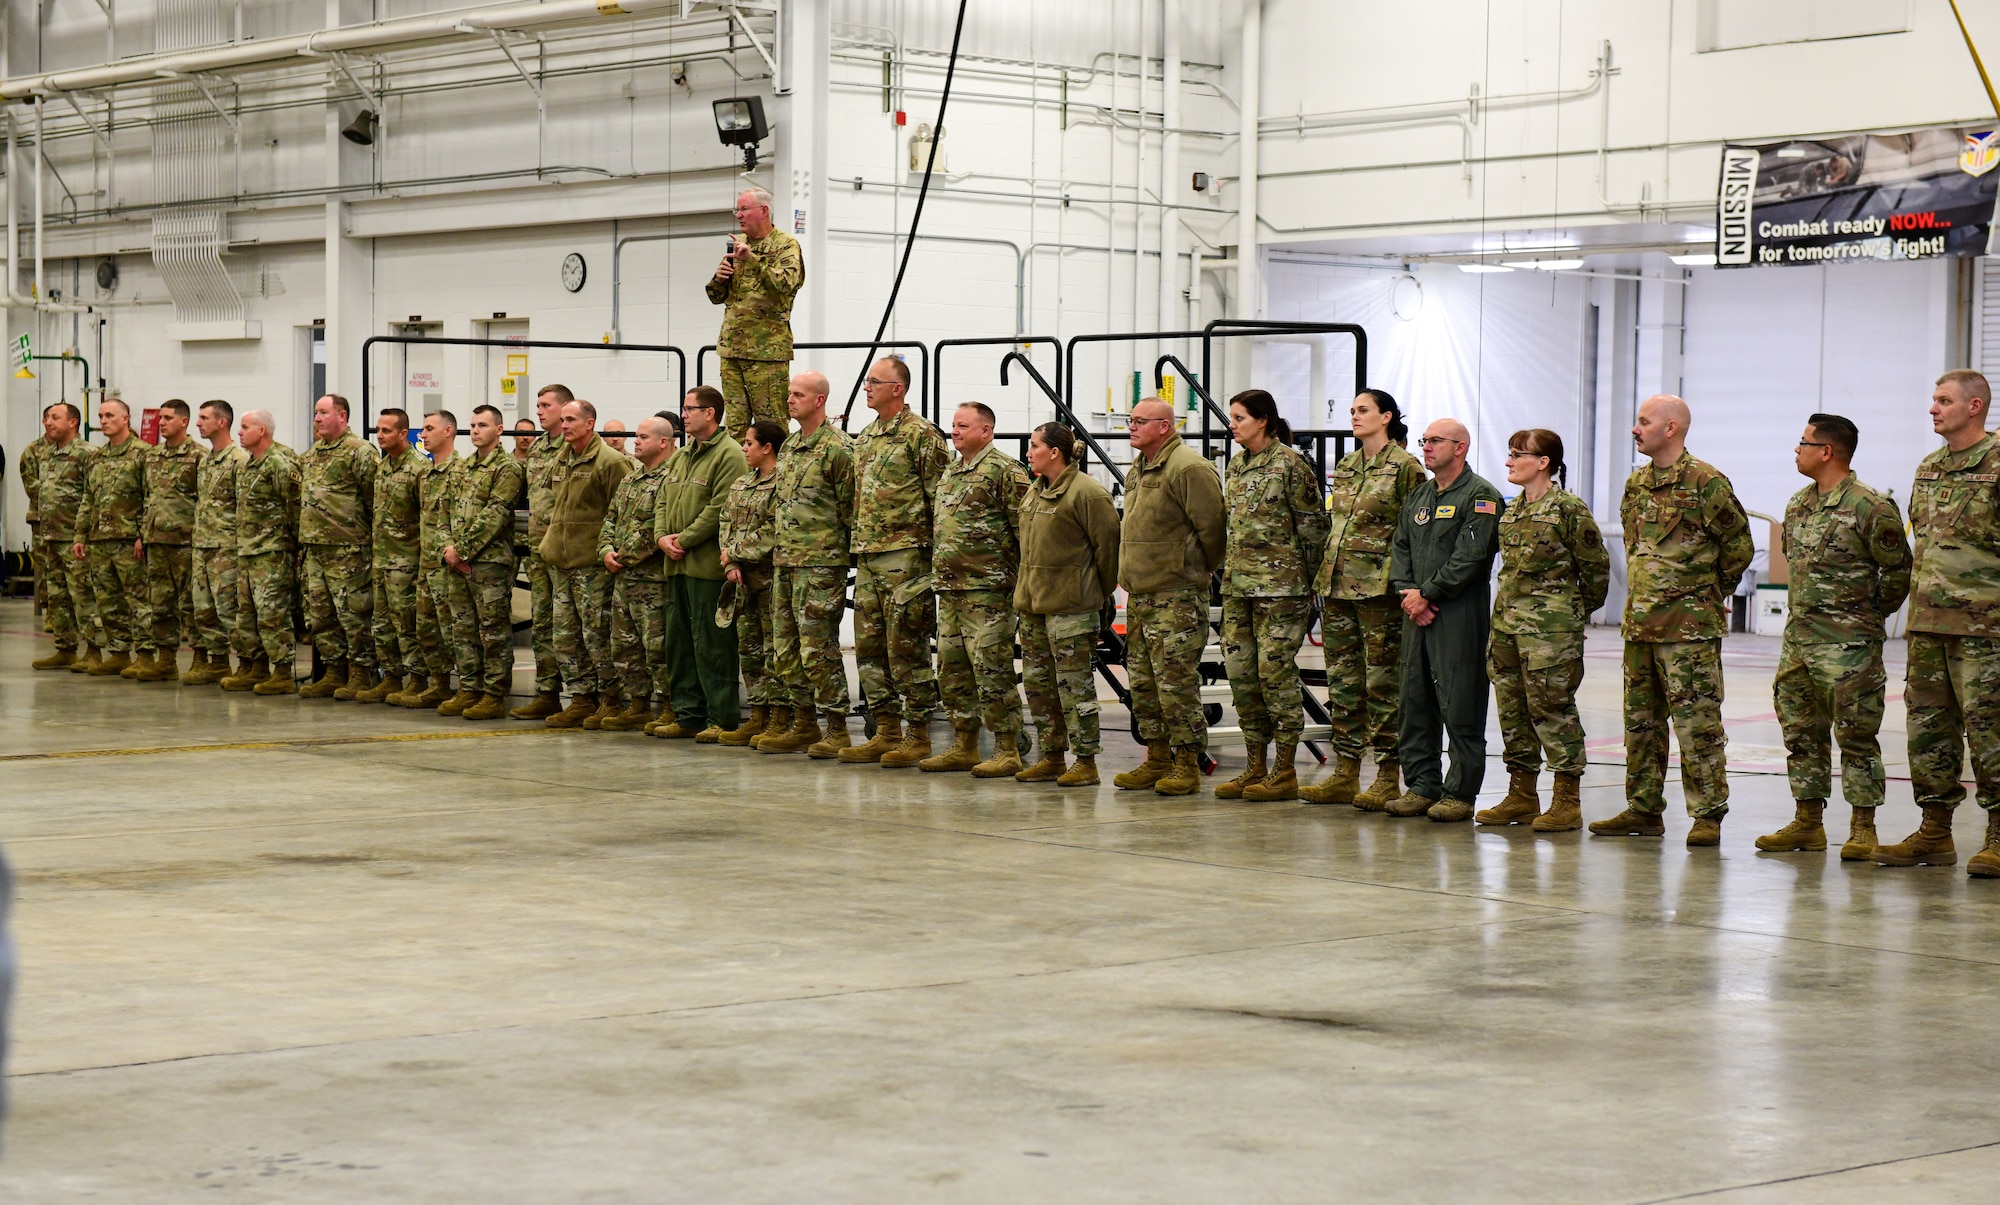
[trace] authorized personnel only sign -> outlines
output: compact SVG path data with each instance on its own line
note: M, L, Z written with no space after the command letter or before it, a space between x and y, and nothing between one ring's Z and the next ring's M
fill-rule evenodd
M1782 266L1868 260L1907 260L1988 254L1993 241L2000 174L2000 129L1952 127L1723 147L1718 188L1716 254L1719 267Z

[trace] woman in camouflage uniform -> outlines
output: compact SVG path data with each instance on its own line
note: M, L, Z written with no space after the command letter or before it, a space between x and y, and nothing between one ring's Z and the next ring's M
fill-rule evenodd
M738 655L751 715L740 727L719 734L715 743L727 746L750 746L757 735L787 731L792 725L792 708L776 706L780 686L770 673L770 646L776 487L775 469L778 450L787 435L784 427L768 420L757 420L746 431L741 441L750 469L732 484L721 522L720 537L727 580L736 588L735 623Z
M1400 794L1400 774L1396 751L1400 718L1398 680L1403 614L1389 584L1392 539L1405 499L1426 474L1420 461L1403 448L1409 433L1396 402L1383 390L1367 390L1354 397L1349 422L1360 447L1338 461L1328 493L1329 536L1313 587L1322 600L1322 630L1335 770L1327 779L1299 793L1304 802L1318 804L1350 803L1365 810L1382 811ZM1378 774L1365 792L1359 790L1360 758L1371 747L1375 752Z
M1310 592L1328 529L1319 473L1290 445L1291 432L1268 391L1252 389L1230 399L1231 431L1244 450L1230 461L1223 486L1229 533L1222 572L1222 649L1248 759L1243 773L1215 788L1217 797L1272 801L1299 797L1293 758L1303 730L1302 694L1296 658L1311 616ZM1265 746L1275 740L1274 761L1266 772Z
M1099 707L1091 670L1102 614L1113 598L1119 569L1120 519L1106 488L1074 467L1078 442L1068 427L1047 422L1033 431L1027 460L1037 479L1021 503L1019 539L1021 561L1013 603L1019 615L1018 633L1028 705L1037 727L1042 760L1015 774L1017 782L1055 782L1060 786L1088 786L1100 783L1094 758L1100 750ZM1065 751L1075 749L1077 764L1065 768Z
M1547 429L1518 430L1509 440L1508 480L1523 490L1498 523L1502 562L1489 643L1488 668L1497 703L1510 788L1500 805L1475 814L1481 825L1530 823L1537 832L1571 831L1581 826L1578 786L1585 763L1584 735L1574 697L1583 675L1584 630L1589 615L1604 604L1609 582L1609 556L1586 502L1556 483L1565 476L1561 438ZM1541 815L1537 783L1545 748L1556 787L1550 811Z

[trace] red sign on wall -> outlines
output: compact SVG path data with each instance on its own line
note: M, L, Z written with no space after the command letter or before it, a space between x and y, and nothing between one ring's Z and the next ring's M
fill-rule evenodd
M161 411L157 408L146 408L143 412L139 434L141 439L148 444L157 446L160 441L160 421Z

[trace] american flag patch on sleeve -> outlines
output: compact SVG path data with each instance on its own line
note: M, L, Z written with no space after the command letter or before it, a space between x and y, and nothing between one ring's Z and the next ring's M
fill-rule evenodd
M1473 507L1474 514L1481 514L1492 515L1497 514L1497 503L1490 500L1475 500Z

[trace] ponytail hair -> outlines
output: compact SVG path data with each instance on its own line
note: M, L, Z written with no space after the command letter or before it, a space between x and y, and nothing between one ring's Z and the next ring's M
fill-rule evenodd
M1045 446L1061 455L1066 467L1073 466L1077 458L1077 438L1070 428L1060 423L1051 421L1042 424L1034 428L1034 434L1038 435Z
M1533 428L1516 431L1508 440L1508 446L1511 451L1524 451L1530 454L1548 458L1550 475L1567 490L1563 442L1558 434L1548 429Z
M1368 396L1378 410L1389 419L1387 431L1390 439L1400 446L1407 446L1409 430L1399 405L1393 397L1383 389L1369 387L1356 396Z
M1233 396L1228 403L1232 406L1242 405L1250 419L1264 421L1267 435L1275 442L1284 445L1290 445L1292 441L1292 431L1287 422L1279 413L1276 401L1270 393L1261 389L1250 389Z

